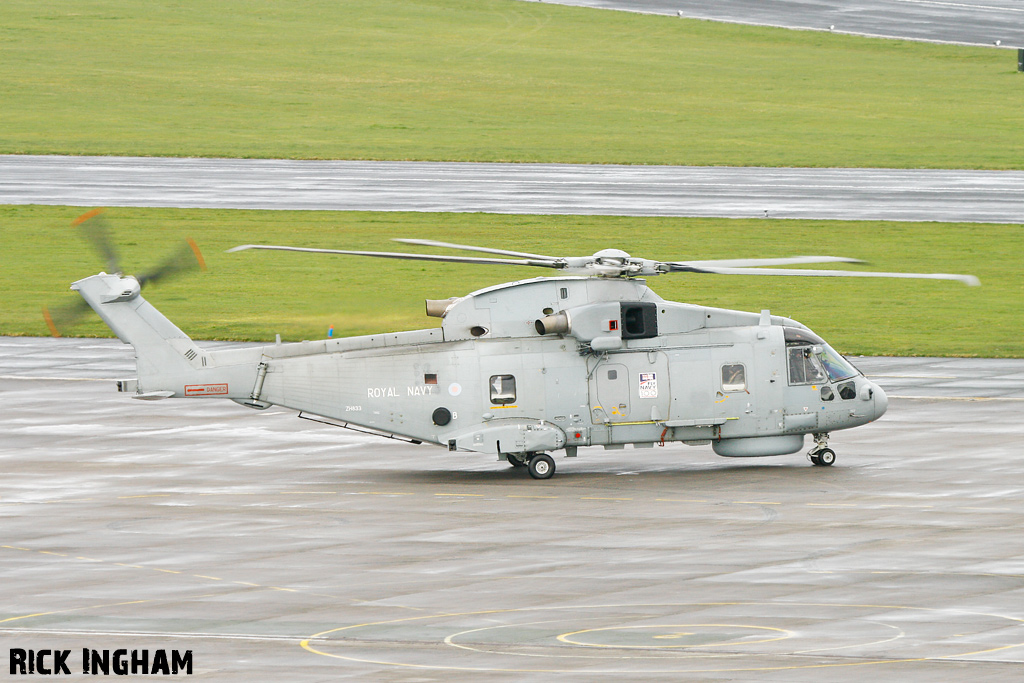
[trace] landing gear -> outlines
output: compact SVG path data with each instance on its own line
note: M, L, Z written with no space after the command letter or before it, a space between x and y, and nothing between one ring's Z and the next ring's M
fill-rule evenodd
M815 441L815 445L807 454L811 462L816 466L832 466L836 459L836 453L828 445L829 433L819 433L813 435Z
M528 467L529 473L532 478L540 480L551 478L555 472L555 464L553 459L547 454L540 453L535 455L530 459Z
M836 456L835 452L829 448L825 448L813 456L809 456L812 463L817 466L830 466L835 462Z
M521 468L526 467L527 463L514 454L506 454L506 459L509 464L514 468Z

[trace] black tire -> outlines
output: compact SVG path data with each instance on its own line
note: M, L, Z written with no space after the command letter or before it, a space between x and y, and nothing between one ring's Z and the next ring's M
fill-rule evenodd
M818 452L815 464L821 466L829 466L833 465L836 459L836 455L834 451L828 447Z
M529 462L529 473L532 478L540 480L551 478L555 472L555 464L553 459L547 454L536 454Z
M507 453L506 458L508 463L514 468L521 468L526 467L526 463L515 456Z

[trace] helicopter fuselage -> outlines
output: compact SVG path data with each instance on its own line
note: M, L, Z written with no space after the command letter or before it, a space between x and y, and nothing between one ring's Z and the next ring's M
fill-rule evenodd
M446 301L428 302L428 311L442 318L441 327L406 332L212 351L201 349L127 286L132 279L100 274L74 284L121 338L137 348L139 377L120 384L140 398L222 397L259 409L276 404L347 426L463 451L487 453L520 465L539 453L561 450L574 457L579 446L646 448L671 442L712 446L718 455L740 457L779 455L800 451L806 434L815 434L818 451L825 447L828 432L858 426L882 416L888 404L884 393L806 327L788 318L665 301L638 279L578 277L537 278L495 286ZM131 318L140 314L146 324L138 326Z

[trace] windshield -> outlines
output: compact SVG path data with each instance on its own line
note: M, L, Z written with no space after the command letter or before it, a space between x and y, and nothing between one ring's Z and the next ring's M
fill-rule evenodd
M831 380L838 381L846 379L858 375L858 371L840 354L835 351L826 344L820 346L821 351L817 356Z
M808 346L788 348L789 372L789 384L803 384L822 383L827 379L821 367L817 357L812 352L812 347Z

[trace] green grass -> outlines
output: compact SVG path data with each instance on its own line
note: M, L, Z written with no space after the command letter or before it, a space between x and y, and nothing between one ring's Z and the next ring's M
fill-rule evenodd
M501 0L312 0L304 2L166 2L143 0L5 0L0 5L0 153L392 159L782 166L1024 168L1024 74L1016 73L1013 51L922 44L723 24Z
M440 321L424 316L422 299L458 296L491 284L552 273L530 268L425 263L325 255L254 251L226 254L223 250L245 242L372 250L419 250L388 241L393 237L442 238L456 242L560 255L583 255L614 245L638 256L667 260L778 256L827 253L865 259L871 263L854 269L971 273L980 277L984 286L971 289L957 282L820 278L770 278L672 274L649 280L653 289L666 299L754 311L767 308L805 323L847 354L1024 357L1024 277L1020 265L1024 234L1018 225L748 220L463 214L139 209L110 209L108 214L128 272L144 272L190 234L202 245L210 270L146 289L146 297L195 339L272 340L276 332L288 340L322 338L331 324L337 336L436 326ZM104 267L68 224L83 209L67 207L0 207L0 222L5 248L0 258L0 291L4 292L0 323L1 335L46 335L39 307L77 299L66 285ZM77 336L111 335L91 313L89 321L69 331Z

